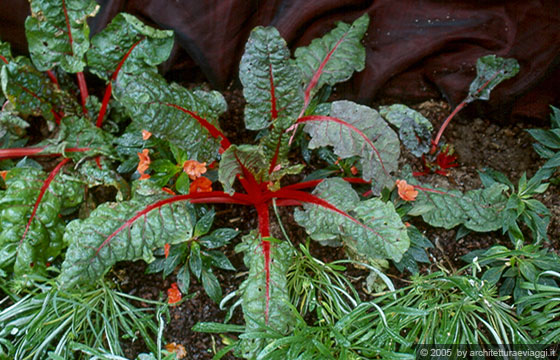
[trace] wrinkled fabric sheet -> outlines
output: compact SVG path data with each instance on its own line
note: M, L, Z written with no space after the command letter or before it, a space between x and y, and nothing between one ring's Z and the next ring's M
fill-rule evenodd
M404 102L416 102L431 98L442 96L454 106L466 96L469 85L476 73L474 66L477 58L490 54L518 59L521 69L516 77L501 84L493 91L489 102L478 101L466 108L473 112L489 115L496 119L527 118L544 120L548 117L550 104L558 106L560 101L560 0L511 0L507 1L487 0L376 0L372 1L338 0L97 0L102 6L98 17L91 22L92 32L101 30L117 12L124 11L137 15L145 21L176 32L176 42L183 50L176 50L166 68L173 69L174 64L182 64L186 78L197 78L191 73L201 72L214 87L221 89L237 79L238 64L251 29L259 25L268 25L277 27L291 49L306 45L314 38L322 35L331 29L337 20L351 22L366 11L370 16L370 26L364 42L367 49L366 69L336 89L345 97L366 104L380 98L394 98ZM24 50L23 23L27 0L3 0L0 4L0 39L16 42L16 49Z

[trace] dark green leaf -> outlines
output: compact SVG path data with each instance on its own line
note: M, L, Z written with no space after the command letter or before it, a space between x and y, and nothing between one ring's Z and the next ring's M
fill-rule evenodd
M126 108L133 121L137 123L138 127L150 131L154 136L166 140L185 151L190 159L202 162L211 162L218 156L219 141L211 136L209 132L195 117L200 117L206 120L212 125L217 126L217 118L227 108L224 98L217 92L206 93L198 91L190 91L174 83L168 84L165 79L154 71L147 71L137 74L127 74L121 71L115 84L114 92L115 96ZM191 113L186 113L177 107L184 109Z
M171 245L167 258L165 258L165 264L163 270L163 276L166 277L171 274L180 263L183 262L186 257L186 253L188 250L188 246L184 242L179 244Z
M8 62L12 60L13 59L12 56L10 46L10 44L6 42L4 42L0 40L0 56L1 56ZM0 60L0 67L4 65L5 61L4 60Z
M304 82L308 88L315 74L318 73L319 77L316 81L316 85L311 87L310 98L326 84L332 85L349 79L355 71L362 71L365 66L365 49L361 43L362 38L368 29L369 21L369 16L366 14L356 20L350 25L340 21L335 28L321 38L313 40L310 45L296 49L295 53L296 63L303 72ZM319 70L322 64L323 68Z
M497 230L502 227L502 212L506 206L507 199L503 192L508 189L506 185L496 183L490 187L484 189L470 190L464 194L456 190L451 190L432 188L426 185L419 185L424 189L419 189L417 197L413 204L413 208L409 211L409 215L416 216L421 215L424 220L432 226L442 227L449 229L461 224L472 230L481 232ZM414 180L410 180L413 185L418 183Z
M22 243L22 237L44 181L47 175L40 170L33 168L14 168L7 172L5 181L7 186L5 191L0 192L0 247L2 255L6 256L0 264L5 269L10 265L15 263L13 271L16 276L44 271L46 262L52 262L66 245L62 240L65 223L58 215L66 209L72 209L81 203L84 195L83 187L79 182L63 179L60 174L52 181L39 204L34 218Z
M178 273L177 276L177 284L180 290L183 294L188 294L188 292L190 284L190 274L189 269L187 263L185 263L181 268Z
M400 153L400 143L397 135L374 109L348 101L338 101L331 104L331 116L345 121L359 130L372 142L373 147L356 131L344 125L331 121L313 121L306 123L304 130L311 135L310 148L317 148L325 146L333 146L335 154L343 159L359 155L362 167L363 179L372 181L373 190L379 194L384 187L392 188L394 184L391 173L397 170Z
M245 109L245 122L247 129L258 130L266 128L272 125L284 130L294 123L303 106L303 91L301 87L301 73L299 69L290 59L290 53L285 42L274 27L257 27L251 33L246 45L245 52L241 60L239 77L243 86L243 93L247 102Z
M380 106L379 112L388 122L399 128L399 135L404 144L414 155L418 157L429 151L431 137L431 133L433 127L429 120L425 118L422 114L404 105L398 104L388 106Z
M213 249L218 248L225 245L232 239L236 237L239 233L239 231L233 229L227 228L221 228L215 230L209 235L203 237L198 241L201 245L208 249Z
M481 171L478 171L481 180L484 187L488 188L496 182L508 185L508 187L513 191L515 187L505 174L490 168L485 168Z
M471 102L477 99L484 100L488 100L490 97L490 93L498 84L507 79L514 77L519 71L519 64L515 59L498 57L494 55L488 55L478 59L476 65L477 75L471 84L469 89L469 93L466 101Z
M98 159L100 166L98 166L97 161L91 158L80 162L77 168L83 182L90 188L101 185L114 187L117 191L116 200L121 201L130 198L130 186L127 181L122 178L117 172L113 170L110 162L105 157L101 157Z
M218 251L210 251L206 252L207 255L210 259L212 265L225 270L230 270L234 271L236 270L234 266L232 265L230 261L222 252Z
M113 150L113 136L97 127L91 121L82 117L73 116L63 118L60 124L60 129L55 139L48 139L38 144L45 147L42 153L63 153L66 148L90 148L86 151L74 152L68 152L66 155L77 162L86 157L92 157L98 155L105 155L110 157L114 157Z
M373 259L384 259L388 258L398 262L409 246L409 239L406 228L400 217L396 212L392 203L385 203L375 198L361 202L357 194L347 182L339 178L333 178L322 181L312 193L325 200L342 211L346 212L362 223L361 225L335 212L316 205L308 204L304 205L304 211L296 210L293 217L307 232L314 240L331 242L335 240L343 242L351 255L365 261Z
M539 142L549 148L554 149L560 149L560 129L547 130L541 129L530 129L526 131L528 132Z
M240 286L243 301L242 306L246 327L246 332L252 332L262 330L267 326L283 334L287 334L293 323L293 316L289 306L289 296L287 286L286 274L293 258L293 251L287 242L271 242L270 265L270 292L268 302L266 296L267 289L264 257L262 252L260 239L252 234L244 236L242 246L236 249L244 250L244 262L249 268L249 276ZM244 339L242 349L243 354L245 358L254 358L266 344L267 339L262 338ZM268 303L268 320L266 315L267 303Z
M558 152L548 160L543 166L543 168L552 168L550 169L559 168L560 166L560 152Z
M64 235L65 242L70 243L59 280L60 284L65 287L69 287L77 283L92 282L98 279L117 261L142 259L148 262L154 261L152 251L156 248L161 248L167 243L171 245L182 242L191 237L194 226L194 210L191 204L186 201L161 202L169 196L158 188L154 188L148 180L136 183L135 194L131 200L117 203L105 203L96 208L86 220L74 220L67 225Z
M89 47L89 27L86 20L97 13L99 6L94 0L30 0L31 14L25 22L26 35L30 54L34 64L41 71L49 70L58 65L66 72L75 73L83 71L85 66L84 56Z
M177 193L182 194L188 194L190 191L190 181L189 177L186 173L182 172L181 173L177 179L175 186Z
M222 297L222 291L218 280L216 276L210 271L206 269L203 269L201 275L201 280L203 287L205 291L208 295L215 303L219 303Z
M50 80L46 74L40 72L31 65L29 59L22 57L17 58L1 68L1 80L2 90L7 99L13 106L13 110L17 112L22 116L26 115L41 116L50 121L54 121L57 116L60 117L62 113L67 115L78 114L79 110L78 106L74 99L67 93L58 89L54 83Z
M199 280L201 275L202 269L202 262L199 244L196 242L191 243L191 247L189 259L189 265L190 269L195 276L196 276Z
M496 285L500 279L502 273L504 269L504 267L502 266L497 266L489 268L487 271L485 271L481 279L487 281L491 284Z
M163 271L166 263L166 259L164 258L156 258L155 260L148 264L146 268L146 272L147 274L151 274L161 272Z
M211 227L213 223L215 215L215 211L212 209L205 214L197 221L194 232L194 237L199 237L204 235L207 234Z
M148 67L157 66L168 58L173 46L173 32L157 30L144 24L134 16L124 13L119 13L113 19L110 24L92 38L91 47L87 53L89 70L102 78L107 79L111 77L126 54L131 51L121 67L123 71L129 73L137 73L143 71Z

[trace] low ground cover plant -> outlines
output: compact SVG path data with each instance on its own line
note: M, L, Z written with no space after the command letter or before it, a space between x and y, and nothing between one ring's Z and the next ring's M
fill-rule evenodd
M213 269L236 270L220 249L239 234L236 229L212 229L215 213L207 204L230 204L251 207L257 216L257 230L245 235L235 249L242 254L249 274L237 292L246 325L222 328L246 333L233 347L237 355L247 358L265 358L278 349L286 357L281 337L311 331L302 316L315 309L327 328L317 327L320 338L314 338L317 354L353 354L361 356L412 351L412 339L392 331L373 348L353 347L330 351L349 337L390 329L382 307L408 308L403 314L413 316L410 332L424 341L440 340L448 325L417 323L418 317L429 316L421 302L436 295L428 290L406 304L405 290L395 290L380 270L392 262L400 269L418 273L417 262L428 261L424 248L432 245L407 219L420 216L430 226L481 232L504 230L518 247L525 241L524 225L538 244L545 240L549 217L546 207L532 197L547 191L547 180L556 169L554 131L531 133L544 144L537 149L550 161L532 179L521 178L517 190L507 178L489 170L481 175L484 187L463 193L421 183L407 167L399 168L401 144L415 156L424 158L424 172L445 173L455 162L450 145L438 146L444 128L463 105L458 106L432 142L430 121L402 104L375 109L346 100L327 102L331 87L364 68L365 50L361 43L370 20L364 15L350 24L338 23L332 31L291 53L275 27L258 27L252 31L239 67L245 100L245 128L255 132L255 143L233 144L220 129L219 118L228 105L217 91L192 90L168 81L157 72L157 65L168 59L174 34L146 26L130 14L118 14L104 30L90 38L87 18L96 15L97 3L86 0L66 1L33 0L26 26L30 57L12 56L8 44L0 42L1 82L4 101L0 117L2 129L0 215L0 273L5 291L16 294L34 287L36 276L50 277L59 272L51 291L93 287L118 261L142 259L149 263L148 271L169 275L178 268L177 282L168 294L172 304L187 293L192 277L201 282L210 298L219 303L223 293ZM327 246L343 246L349 257L371 271L392 293L370 303L361 302L352 286L336 274L337 266L320 274L316 259L304 251L296 251L286 235L271 233L272 209L292 207L294 219L313 240ZM529 341L524 328L512 334L499 330L516 322L511 313L495 296L496 290L473 276L438 273L425 280L450 285L450 299L432 300L459 304L466 296L491 305L471 309L459 325L463 328L476 324L477 319L489 322L485 333L458 332L456 341ZM477 98L487 99L492 88L518 71L516 61L489 55L478 60L477 73L465 104ZM309 161L313 157L336 160L337 168L306 173L304 161L294 161L293 153ZM101 98L89 93L84 70L107 83ZM350 329L350 318L362 317L375 308L379 317L363 329ZM294 280L294 267L301 261L317 274ZM41 142L25 135L31 124L44 132ZM103 344L97 342L71 348L89 354ZM302 281L312 285L325 301L309 300L319 294L304 293ZM526 281L537 277L518 277L515 289L528 289ZM25 356L40 356L53 346L42 345ZM22 341L17 332L1 335ZM486 292L483 299L475 298L474 290ZM120 348L107 349L122 357ZM162 347L150 346L153 356ZM421 293L419 282L410 287ZM5 322L13 321L4 310Z

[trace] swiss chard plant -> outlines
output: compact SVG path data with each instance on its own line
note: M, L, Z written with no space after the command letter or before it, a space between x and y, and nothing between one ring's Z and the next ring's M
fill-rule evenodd
M453 118L468 104L477 100L489 100L491 91L502 82L515 76L519 71L519 64L515 59L498 57L494 55L487 55L478 59L476 63L476 76L471 83L466 97L455 108L442 124L433 141L431 135L433 128L431 123L419 113L401 104L380 107L380 112L388 121L399 129L399 134L404 146L408 148L414 156L422 157L423 171L413 174L417 176L424 175L431 173L437 173L441 175L448 175L447 169L458 166L452 146L448 143L441 146L440 141L445 130Z

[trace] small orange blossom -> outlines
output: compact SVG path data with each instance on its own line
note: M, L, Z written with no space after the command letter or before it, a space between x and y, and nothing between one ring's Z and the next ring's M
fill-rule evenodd
M206 173L207 169L206 168L206 162L202 163L199 162L195 160L188 160L184 162L183 166L183 170L187 175L188 173L190 180L194 180L202 176L202 174Z
M152 135L152 133L146 130L142 130L142 136L143 140L148 140Z
M415 190L414 186L410 185L404 180L396 180L396 184L398 189L398 193L401 198L402 199L406 201L414 201L418 195L418 191L416 190Z
M173 283L172 283L170 288L167 291L168 299L168 303L170 304L174 304L178 302L182 299L182 295L178 287L176 282L175 282Z
M191 183L189 189L189 193L204 192L211 192L212 190L212 183L208 178L204 177L199 177Z
M143 148L142 153L137 153L139 158L139 163L137 169L137 170L141 175L140 180L148 179L151 176L147 174L144 172L148 169L151 162L149 155L149 149L144 149Z

